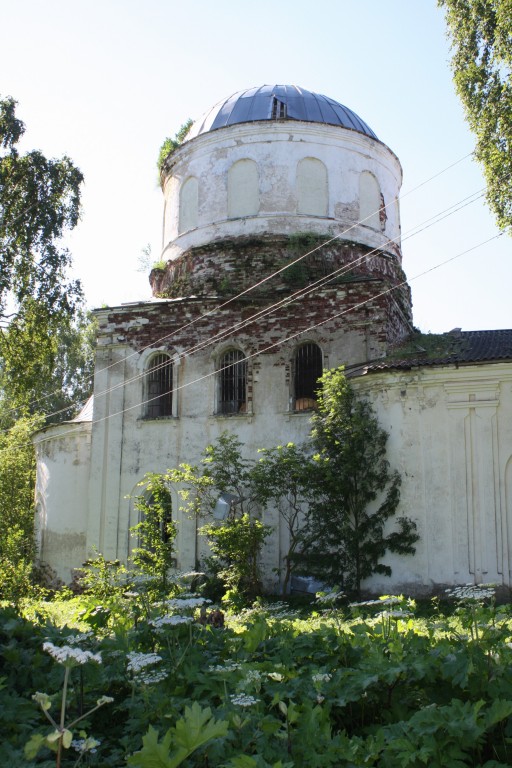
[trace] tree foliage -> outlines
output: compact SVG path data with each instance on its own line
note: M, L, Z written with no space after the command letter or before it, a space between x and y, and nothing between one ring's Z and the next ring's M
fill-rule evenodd
M475 156L482 164L486 180L488 202L495 215L502 229L512 226L512 0L437 0L445 10L448 34L452 44L452 67L456 91L464 107L467 121L476 138Z
M16 116L16 102L9 97L0 101L0 385L8 409L18 409L17 413L38 411L34 401L60 388L62 393L54 400L39 406L39 410L55 410L71 395L80 399L86 394L80 381L90 374L91 348L84 349L87 321L83 313L83 296L79 282L68 278L71 256L61 244L63 235L77 224L79 217L82 174L69 158L47 159L40 151L34 150L21 154L17 146L25 131L25 126Z
M397 528L390 532L386 524L395 514L400 498L400 475L390 470L386 455L387 432L380 426L370 403L364 399L359 399L340 368L325 372L320 380L318 411L312 418L313 427L311 438L316 451L309 477L311 498L302 534L301 551L295 557L301 571L351 592L360 593L362 581L375 573L391 576L391 568L380 561L388 551L403 554L414 553L414 542L418 539L415 523L406 517L397 518Z
M34 503L35 459L30 435L43 424L41 417L20 418L9 430L0 431L0 598L16 602L30 590L33 564L36 551L34 532L34 522L35 508Z
M244 599L253 599L261 593L260 554L266 538L270 535L271 529L260 520L261 512L252 479L253 462L242 457L242 444L235 436L223 433L213 445L207 446L203 457L204 477L209 485L207 494L203 497L206 503L206 511L213 511L220 498L227 500L225 504L226 515L224 519L207 523L199 530L207 539L212 554L207 560L207 564L223 582L232 599L239 594Z
M139 522L130 529L132 536L137 537L137 545L133 552L132 561L137 571L153 579L156 591L161 595L165 595L169 586L169 572L175 563L175 541L177 533L177 525L172 514L172 493L164 475L148 473L142 484L145 492L136 498L135 507L139 514Z
M390 470L386 457L387 432L380 426L370 403L358 397L344 376L342 368L325 372L320 381L318 412L312 419L313 427L309 442L303 447L291 443L260 451L259 459L247 459L242 453L243 445L234 435L222 434L215 443L207 446L200 467L183 464L160 477L167 486L174 485L183 502L179 510L192 518L208 518L199 531L207 537L211 554L204 563L213 574L219 576L229 592L247 600L255 597L261 589L260 557L268 537L281 535L262 521L264 509L272 509L280 519L279 527L286 532L279 544L287 543L281 575L282 592L287 593L293 572L314 576L331 585L339 585L349 592L360 593L362 582L373 574L391 575L391 567L381 561L387 553L412 554L418 537L415 523L407 517L399 517L391 528L400 498L400 475Z
M49 423L69 419L91 393L94 361L95 323L87 313L77 308L74 317L46 318L46 323L40 324L41 310L32 309L28 301L23 315L17 316L1 334L0 379L0 426L9 427L18 416L28 413L45 412Z
M281 587L283 595L288 593L295 563L294 559L301 546L302 536L302 529L311 495L310 472L311 468L311 458L303 447L290 443L274 448L260 450L261 458L252 469L251 478L255 495L263 507L273 505L284 524L287 534L287 550L283 557L283 569Z
M80 187L84 176L67 156L60 159L48 159L37 149L21 155L16 147L25 131L25 126L15 115L16 102L10 97L0 101L0 250L1 254L0 287L0 314L4 319L23 311L27 300L31 299L31 307L38 306L56 313L69 313L82 295L79 283L67 279L67 270L70 264L70 253L58 244L66 229L72 229L78 222L80 207ZM14 304L11 312L9 308L9 300Z

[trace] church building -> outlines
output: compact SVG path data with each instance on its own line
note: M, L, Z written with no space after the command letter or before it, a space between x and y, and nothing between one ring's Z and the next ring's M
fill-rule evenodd
M133 499L145 474L199 461L205 447L226 431L239 437L247 457L255 459L257 449L289 442L301 443L309 434L317 380L323 369L344 365L354 387L372 402L382 426L388 431L388 462L403 476L399 513L416 521L420 538L413 557L388 556L392 577L375 576L366 586L376 591L427 592L440 585L488 582L512 585L512 331L453 331L437 337L419 337L413 326L410 291L402 266L399 200L402 172L398 158L354 112L330 98L294 86L274 84L239 92L215 105L191 126L184 140L162 163L161 177L164 202L162 259L150 274L153 299L95 310L98 325L93 398L74 420L45 428L34 437L37 459L36 515L41 560L51 565L65 582L96 549L108 559L127 561L133 544L129 529L138 521ZM195 521L178 515L177 561L181 569L195 568L203 550ZM277 589L275 572L288 548L278 518L266 511L264 522L275 527L262 559L268 589Z

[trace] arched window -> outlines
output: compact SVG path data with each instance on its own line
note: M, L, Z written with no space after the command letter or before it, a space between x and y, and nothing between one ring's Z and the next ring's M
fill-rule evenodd
M323 162L314 158L304 158L298 163L297 170L297 212L300 214L308 214L318 216L328 216L328 180L327 169Z
M379 230L383 230L385 225L385 212L383 208L383 201L381 195L381 191L377 180L373 174L367 171L363 171L359 178L359 219L361 224Z
M229 168L228 175L228 217L234 218L258 214L260 205L259 198L259 188L258 169L255 161L248 159L243 159L236 162Z
M246 412L247 406L247 361L243 353L239 350L230 350L223 354L219 361L217 389L217 413L222 414L234 414Z
M194 177L189 177L183 184L180 190L179 203L179 232L181 233L196 228L198 224L198 180Z
M314 343L306 343L297 349L294 357L293 366L293 410L298 411L310 409L316 407L318 381L323 371L323 365L322 352L319 346Z
M173 413L173 363L170 357L164 353L160 353L155 355L150 359L145 378L145 396L146 418L153 418L170 417Z

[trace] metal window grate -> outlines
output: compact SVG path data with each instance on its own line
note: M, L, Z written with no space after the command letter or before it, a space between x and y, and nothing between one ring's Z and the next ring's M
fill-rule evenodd
M165 354L158 354L152 358L146 376L146 416L149 418L158 418L172 415L173 375L173 364L171 359Z
M232 414L244 412L246 407L247 362L243 353L238 350L231 350L224 354L220 361L218 380L218 413L225 414Z
M322 374L323 367L322 354L321 349L315 343L307 343L298 348L295 356L294 367L294 410L304 410L315 407L317 396L318 380Z

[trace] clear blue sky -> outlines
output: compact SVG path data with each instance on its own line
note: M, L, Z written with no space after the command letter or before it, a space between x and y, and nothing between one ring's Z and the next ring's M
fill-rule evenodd
M164 137L174 134L187 117L198 118L209 106L237 90L266 83L292 83L332 97L356 111L400 158L404 172L402 215L404 267L412 285L415 323L424 331L511 327L512 239L505 235L436 269L447 260L498 234L492 217L481 198L414 236L413 232L431 218L483 188L481 171L468 156L474 145L453 89L443 15L433 0L282 0L191 2L168 0L22 0L4 5L1 13L0 94L19 100L18 115L28 124L24 147L39 148L51 156L69 155L85 174L83 219L70 239L76 275L82 280L89 305L114 304L150 297L147 276L137 271L139 253L149 243L156 261L161 247L162 196L157 183L156 158ZM454 167L429 182L431 178L455 162Z

